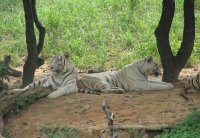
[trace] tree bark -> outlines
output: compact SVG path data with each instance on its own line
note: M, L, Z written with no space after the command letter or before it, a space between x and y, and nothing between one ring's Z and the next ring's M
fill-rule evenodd
M36 1L34 0L23 0L24 11L25 15L26 29L26 39L28 54L28 56L23 68L23 74L22 83L22 87L24 87L33 82L35 70L44 63L44 60L40 58L38 58L39 53L41 52L43 47L45 35L45 29L41 24L38 19L36 10L35 5L36 5ZM39 31L39 41L37 45L36 38L34 30L34 22Z
M160 55L163 68L163 76L162 80L168 82L174 82L178 80L179 73L187 62L189 58L191 55L193 49L195 36L195 30L194 9L194 0L184 0L184 25L183 38L180 49L179 50L176 56L174 56L171 50L169 38L169 33L174 15L175 7L175 1L173 0L163 0L162 12L160 21L155 31L155 35L157 40L157 47Z

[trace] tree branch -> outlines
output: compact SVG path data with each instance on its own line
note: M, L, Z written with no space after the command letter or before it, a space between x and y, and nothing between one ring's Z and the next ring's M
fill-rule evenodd
M169 34L172 22L174 16L175 8L175 1L173 0L163 0L162 11L161 18L159 22L158 26L155 31L155 35L157 40L157 44L158 50L160 54L162 63L165 63L166 60L173 60L173 54L171 50L169 39ZM161 54L164 53L165 53L165 55Z
M194 0L184 0L184 26L183 37L182 41L181 46L176 56L177 64L179 64L179 65L182 69L187 62L192 53L194 44L195 36L195 23L194 6Z
M42 25L38 19L36 8L36 0L31 0L31 3L33 15L33 19L36 26L39 31L39 40L37 46L37 55L39 55L43 48L45 36L46 31L44 27ZM40 58L38 58L37 63L37 68L44 64L44 59Z
M10 54L9 56L5 56L4 59L3 63L6 67L8 70L9 74L8 75L16 77L21 77L22 73L22 72L16 70L11 68L9 64L10 64L11 58Z

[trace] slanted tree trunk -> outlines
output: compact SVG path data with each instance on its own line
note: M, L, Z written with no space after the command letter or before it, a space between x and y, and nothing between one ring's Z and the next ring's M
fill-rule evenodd
M45 35L45 29L41 24L38 19L35 6L36 5L36 1L34 0L23 0L24 11L25 15L26 29L26 39L28 54L28 56L23 68L23 74L22 83L22 87L24 87L32 82L33 82L35 70L44 63L44 60L40 58L38 58L39 53L41 52L43 47ZM39 41L37 45L34 29L34 22L39 31Z
M155 35L157 40L157 47L160 55L163 68L163 76L162 80L168 82L174 82L178 80L179 73L187 62L189 58L191 55L193 49L195 36L195 27L194 6L194 0L184 0L184 26L183 37L182 41L181 46L176 56L174 56L171 50L169 38L169 33L174 15L175 7L175 1L173 0L163 0L163 4L161 18L159 23L158 26L155 31Z

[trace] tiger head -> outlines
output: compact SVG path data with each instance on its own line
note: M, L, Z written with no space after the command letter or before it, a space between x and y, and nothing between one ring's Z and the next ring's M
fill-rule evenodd
M158 76L161 74L160 67L159 69L157 61L152 58L152 56L145 58L146 65L146 69L145 69L147 74L149 75L153 75L157 77Z
M61 72L65 72L69 69L67 69L69 65L70 60L69 59L69 54L70 53L66 52L63 54L54 56L52 59L51 64L50 62L50 67L51 71L55 72L59 72L57 73Z

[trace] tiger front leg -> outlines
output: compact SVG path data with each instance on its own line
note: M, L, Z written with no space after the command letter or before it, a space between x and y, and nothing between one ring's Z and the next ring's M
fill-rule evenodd
M44 80L40 80L32 83L21 89L13 89L8 91L7 93L11 94L14 93L19 92L23 92L31 88L32 88L40 86L47 87L50 85L48 84L45 86L42 85L45 83L46 79L42 79Z
M139 85L137 86L137 90L148 90L146 91L151 90L155 90L156 91L161 90L165 90L172 89L174 86L170 83L162 83L164 84L160 83L158 83L149 81L144 83L142 84L144 85Z
M57 98L61 96L71 94L69 93L74 93L78 92L78 89L76 84L69 84L71 85L64 86L60 88L59 88L55 91L49 94L47 97L53 99L53 98Z
M13 89L8 91L7 93L12 94L18 92L23 92L29 89L31 87L29 85L27 86L22 89Z
M124 94L125 92L125 90L121 88L117 87L110 87L109 84L106 88L101 90L103 92L109 92L119 94Z

